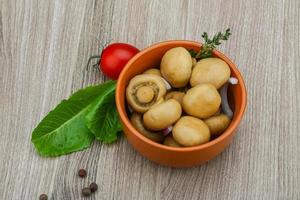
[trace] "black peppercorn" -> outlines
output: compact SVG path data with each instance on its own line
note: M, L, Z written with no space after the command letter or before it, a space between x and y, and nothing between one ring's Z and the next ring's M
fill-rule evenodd
M82 191L82 195L85 196L90 196L91 194L91 189L86 187L87 188L83 188Z
M48 200L48 196L46 194L42 194L39 196L39 200Z
M78 171L78 176L83 178L86 177L87 172L85 171L87 170L81 169Z
M98 187L98 185L94 182L90 184L90 188L92 192L93 192L97 191Z

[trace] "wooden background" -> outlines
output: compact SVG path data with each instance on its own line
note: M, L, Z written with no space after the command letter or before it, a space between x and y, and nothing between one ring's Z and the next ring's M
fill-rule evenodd
M89 199L181 199L300 199L300 38L300 0L248 1L223 0L218 1L182 0L54 0L1 0L0 23L0 134L0 199L6 200L37 199L40 193L47 193L50 199L81 199L80 189L91 181L97 181L100 190ZM96 53L99 46L96 37L104 44L112 40L132 43L141 49L158 41L174 39L185 39L201 41L202 32L215 33L228 27L232 28L233 36L219 48L237 64L245 79L249 97L247 111L236 136L230 146L220 156L204 165L188 169L173 169L159 166L143 158L129 145L123 136L116 144L106 145L96 142L87 150L56 158L43 158L37 155L30 141L32 130L45 115L59 102L78 89L105 80L104 76L95 71L83 72L88 57ZM78 168L87 168L89 179L79 179L76 175Z

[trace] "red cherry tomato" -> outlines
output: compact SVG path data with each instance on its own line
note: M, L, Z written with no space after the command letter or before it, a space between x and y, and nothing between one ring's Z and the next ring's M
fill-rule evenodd
M115 43L108 45L102 52L99 66L102 72L107 76L112 79L118 79L118 77L124 67L129 60L135 55L139 52L139 49L131 45L123 43Z

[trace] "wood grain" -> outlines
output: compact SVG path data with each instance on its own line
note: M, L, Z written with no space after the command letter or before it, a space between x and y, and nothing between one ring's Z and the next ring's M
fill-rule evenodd
M0 0L0 123L0 162L0 195L1 199L37 199L40 193L47 193L51 199L80 199L80 189L95 180L99 185L99 190L91 199L254 199L300 199L300 113L300 1L296 0L247 1L221 0L214 1L184 0L161 1L157 0L88 0L47 0L43 1L33 0ZM201 40L201 32L215 33L228 27L232 28L233 36L219 48L237 64L245 79L249 96L247 112L232 143L220 156L204 165L189 169L173 169L159 166L147 160L134 151L123 136L116 144L106 145L96 142L87 150L56 158L43 158L37 155L30 141L32 130L38 123L61 99L66 98L74 91L85 86L105 81L104 76L94 70L85 71L84 67L89 56L98 52L99 43L96 38L103 44L110 41L120 41L132 43L141 49L153 43L164 40L176 39ZM76 175L78 168L87 168L89 179L79 179Z

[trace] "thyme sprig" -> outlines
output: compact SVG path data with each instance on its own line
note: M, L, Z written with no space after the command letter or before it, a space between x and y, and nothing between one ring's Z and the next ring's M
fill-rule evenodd
M200 51L196 53L195 51L190 51L191 55L197 59L197 60L205 58L211 57L212 55L213 50L219 45L220 45L222 40L224 41L228 40L229 36L231 35L229 27L224 33L220 32L219 32L215 35L214 35L212 39L209 38L207 33L205 31L202 35L203 40L204 38L204 43Z

